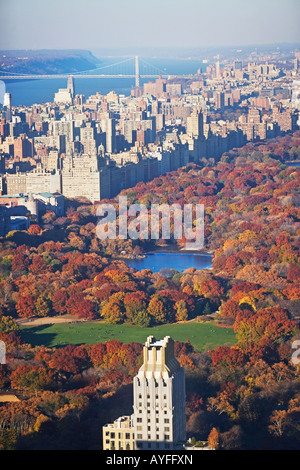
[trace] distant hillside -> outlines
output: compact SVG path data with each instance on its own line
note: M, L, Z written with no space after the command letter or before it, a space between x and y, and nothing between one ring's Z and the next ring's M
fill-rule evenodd
M260 44L228 46L221 45L215 46L183 46L179 47L155 46L151 46L117 47L103 47L92 49L93 54L99 57L112 57L133 56L138 55L141 57L184 59L192 59L201 60L205 58L211 61L215 60L218 53L222 62L223 59L232 60L240 59L248 60L251 54L255 53L257 61L261 55L270 55L275 54L275 57L279 57L283 54L285 59L289 59L294 58L294 52L300 48L300 43L277 43L275 44Z
M95 68L100 61L90 51L84 50L0 50L0 69L11 72L22 73L67 73L76 72Z

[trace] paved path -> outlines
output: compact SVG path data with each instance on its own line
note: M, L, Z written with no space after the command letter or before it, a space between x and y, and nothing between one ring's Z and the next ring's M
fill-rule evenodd
M29 319L21 319L17 320L17 324L21 327L26 326L36 326L53 324L66 323L83 322L88 320L83 319L79 319L71 316L55 316L53 317L45 317Z

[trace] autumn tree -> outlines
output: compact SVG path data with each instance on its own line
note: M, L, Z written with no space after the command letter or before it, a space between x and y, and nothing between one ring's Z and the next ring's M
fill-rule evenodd
M41 225L35 224L31 224L27 231L29 233L33 235L38 235L40 234L42 230L40 226Z
M149 314L154 318L155 323L164 323L166 320L166 314L165 307L163 301L156 295L151 298L148 306L148 310Z
M291 282L299 282L300 276L300 268L298 265L294 264L290 264L289 267L287 275L287 280Z
M259 309L255 314L242 316L235 323L234 327L237 337L239 345L244 348L253 343L258 343L265 337L276 343L283 339L287 339L293 335L297 330L297 326L295 322L290 319L287 311L279 307L268 307L270 308Z
M51 312L52 306L50 299L45 296L41 296L43 295L39 296L34 305L36 314L37 316L44 317L49 316Z
M228 299L227 301L223 303L221 308L221 312L220 312L223 317L235 319L238 315L242 313L242 309L240 305L239 301L238 301L234 299Z
M34 366L24 365L26 366L20 366L12 372L10 379L12 388L13 388L25 391L35 392L49 388L53 387L53 374L49 373L44 367Z
M4 388L7 378L6 380L6 369L4 365L2 364L0 364L0 388Z
M109 301L104 301L101 307L101 316L105 318L108 323L121 323L125 320L125 315L124 298L125 294L121 292L118 292L110 296Z
M96 318L98 314L97 307L96 303L88 299L83 299L79 303L78 302L76 315L80 318L88 320L92 320Z
M28 318L32 317L36 315L35 304L36 299L31 295L27 295L23 296L20 296L16 304L16 310L19 316L23 318Z
M32 260L32 262L30 266L29 267L30 272L34 273L32 274L37 274L45 272L46 268L47 270L47 265L45 261L42 256L38 255L35 255Z
M225 346L218 346L217 348L211 351L211 356L213 365L225 365L229 367L235 368L244 365L247 359L247 354L241 349L235 346L231 347Z
M176 311L176 321L186 321L188 318L188 311L186 303L183 299L178 300L175 305Z
M8 333L12 331L18 331L19 329L19 327L16 321L13 317L9 316L3 316L1 317L0 318L0 333Z
M77 374L85 368L90 364L90 360L87 352L85 346L80 346L68 345L63 348L58 349L54 351L49 362L49 367L55 370L69 374Z
M270 432L276 436L282 436L284 432L287 425L287 411L285 410L274 410L270 418L270 424L268 428Z
M216 428L212 428L208 436L208 443L209 447L215 450L218 449L219 443L219 433Z
M151 319L149 312L147 310L147 295L142 291L138 291L126 294L124 298L124 304L126 312L126 316L130 323L141 326L149 326Z
M61 315L65 314L67 311L67 302L69 297L67 291L64 288L56 290L52 297L52 302L53 310L57 313Z

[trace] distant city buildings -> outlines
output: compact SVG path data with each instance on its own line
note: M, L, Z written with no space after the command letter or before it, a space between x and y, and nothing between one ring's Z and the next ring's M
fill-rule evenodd
M17 194L9 196L8 195L0 196L0 236L4 236L9 232L13 230L27 230L30 225L30 219L35 220L36 223L39 223L42 215L48 210L52 211L59 217L64 215L65 211L65 199L63 195L58 193Z
M92 202L113 197L123 189L129 188L142 181L146 181L193 162L202 165L208 165L232 148L241 146L250 141L257 141L276 136L299 128L299 66L300 54L297 50L293 59L280 66L269 57L264 60L235 60L231 63L217 56L215 62L207 65L205 73L200 71L185 79L168 79L160 77L135 88L129 97L112 91L106 95L97 94L86 97L76 94L74 78L69 76L66 89L60 89L55 95L52 103L29 106L12 106L12 98L7 92L0 117L0 194L9 196L44 193L55 194L59 193L68 198L84 197Z

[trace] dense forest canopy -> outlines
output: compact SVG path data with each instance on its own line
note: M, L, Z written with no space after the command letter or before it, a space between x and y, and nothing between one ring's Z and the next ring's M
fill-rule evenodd
M144 240L100 240L96 235L97 207L84 200L68 201L66 215L58 218L52 211L46 212L41 223L33 223L26 232L10 232L1 242L0 265L0 338L7 346L7 365L0 365L0 387L14 391L21 401L0 404L1 448L101 448L101 427L105 422L127 412L131 413L131 381L141 363L141 345L136 343L127 344L114 340L92 345L70 345L60 348L33 347L22 342L18 325L20 319L65 315L84 320L102 319L110 323L126 323L142 327L201 318L215 321L236 331L237 343L233 346L221 346L209 352L195 351L189 342L176 344L176 354L187 372L187 432L198 440L206 440L214 428L218 434L219 446L224 449L251 448L298 448L300 440L299 428L300 398L299 365L292 362L292 342L299 337L299 214L299 169L295 166L286 166L285 162L299 159L300 132L268 141L252 143L224 154L214 165L203 167L193 164L122 192L130 203L140 203L149 208L152 203L203 204L205 209L205 251L214 254L212 269L199 271L193 268L181 272L153 273L149 270L134 271L120 258L121 252L138 256L153 245ZM179 249L186 243L183 239L164 241Z

